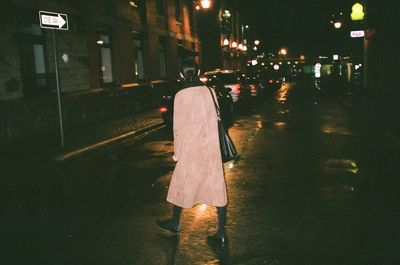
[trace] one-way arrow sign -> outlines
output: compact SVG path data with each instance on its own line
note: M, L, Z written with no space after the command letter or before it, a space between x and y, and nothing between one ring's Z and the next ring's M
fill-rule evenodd
M39 15L40 25L41 28L53 29L64 30L68 30L68 18L66 14L52 12L46 11L39 11Z

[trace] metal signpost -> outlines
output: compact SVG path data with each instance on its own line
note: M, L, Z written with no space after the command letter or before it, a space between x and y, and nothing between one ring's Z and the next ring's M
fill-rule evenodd
M39 11L39 15L40 27L45 29L64 30L68 30L68 16L65 14L46 11ZM60 126L61 144L64 149L64 145L65 146L64 142L64 138L63 121L62 116L61 99L60 95L59 76L58 72L57 51L57 47L55 31L53 31L53 48L55 68L56 81L57 91L58 104L59 118Z

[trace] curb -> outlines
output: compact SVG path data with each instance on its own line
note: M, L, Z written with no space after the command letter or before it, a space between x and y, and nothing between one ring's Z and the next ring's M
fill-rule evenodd
M85 154L92 153L92 152L101 150L111 146L111 145L115 145L126 142L134 138L142 136L147 136L165 127L165 125L163 121L157 123L120 135L92 144L79 148L63 153L55 157L54 161L59 163L68 161L79 157Z

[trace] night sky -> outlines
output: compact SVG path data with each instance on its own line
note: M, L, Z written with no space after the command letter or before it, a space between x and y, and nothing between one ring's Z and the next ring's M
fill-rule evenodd
M332 51L339 40L348 35L349 31L344 28L339 32L335 30L330 22L332 14L338 14L343 11L343 19L348 21L351 11L351 6L356 2L349 0L280 0L234 0L233 3L234 7L238 10L246 24L250 25L251 32L250 33L253 37L261 40L264 49L268 51L276 51L281 47L286 47L292 57L301 54L309 55L313 54L328 53Z

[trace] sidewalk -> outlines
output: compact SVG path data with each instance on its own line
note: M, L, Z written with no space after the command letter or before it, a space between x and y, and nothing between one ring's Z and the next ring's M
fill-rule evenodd
M137 115L125 117L115 120L103 123L81 130L73 132L69 135L65 134L65 143L66 147L62 153L55 157L55 161L64 161L79 156L88 152L92 152L113 144L120 142L132 137L140 135L162 128L164 124L157 108Z
M8 166L33 166L39 168L64 162L78 157L84 154L90 153L136 136L145 134L164 127L164 124L157 108L149 111L130 116L123 117L118 119L94 125L80 130L68 131L64 132L65 148L61 147L60 133L58 132L44 139L36 139L22 143L16 143L0 151L1 162Z

